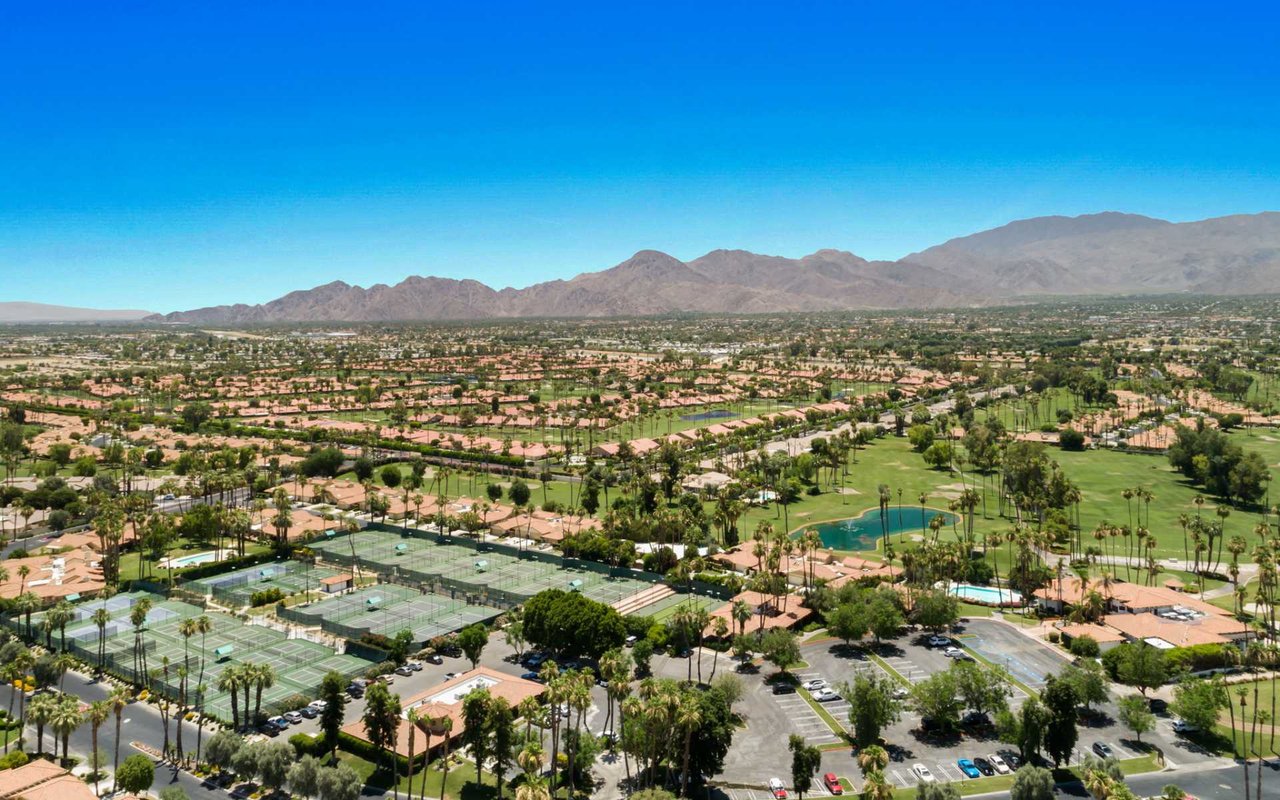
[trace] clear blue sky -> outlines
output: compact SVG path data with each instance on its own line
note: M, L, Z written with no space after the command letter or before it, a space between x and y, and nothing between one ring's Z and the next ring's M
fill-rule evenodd
M1108 3L605 3L255 2L7 4L0 41L0 299L171 310L232 301L258 302L335 279L367 285L431 273L517 286L610 266L647 247L688 259L722 246L797 257L826 246L892 259L955 236L1031 215L1122 210L1179 220L1280 208L1280 14L1272 4Z

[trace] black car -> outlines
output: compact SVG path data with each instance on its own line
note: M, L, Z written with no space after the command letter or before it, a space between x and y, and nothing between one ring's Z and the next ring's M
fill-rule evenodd
M297 710L304 717L308 719L313 719L317 717L318 713L314 707L306 706Z
M1149 707L1151 712L1157 714L1162 714L1166 713L1168 709L1168 705L1167 701L1160 698L1154 698L1154 697L1149 700Z
M280 729L275 725L270 723L266 723L258 727L257 732L269 737L275 737L279 735Z
M785 682L779 682L772 685L772 693L775 695L793 694L797 691L793 684Z
M1021 764L1021 761L1016 753L1008 750L1003 750L998 753L1005 762L1011 771L1016 771Z
M978 712L970 712L963 717L962 724L967 727L988 727L991 723L990 718L986 713Z
M995 774L994 766L984 758L978 757L973 760L974 766L985 776L991 776Z
M431 654L426 657L426 661L430 663L435 665L439 665L443 664L443 659L441 655L435 654Z

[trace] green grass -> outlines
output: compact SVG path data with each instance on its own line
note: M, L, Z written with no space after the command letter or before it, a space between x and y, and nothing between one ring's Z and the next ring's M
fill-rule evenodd
M797 530L819 522L853 517L877 506L877 485L887 483L893 494L891 509L901 506L919 506L919 495L924 492L928 506L943 508L958 495L964 482L986 497L986 510L980 505L975 513L974 529L977 536L1010 530L1014 521L997 516L998 500L994 475L985 481L977 474L928 469L906 439L887 435L858 452L842 485L857 494L831 492L824 474L821 495L803 496L784 511L774 506L750 509L739 522L739 530L748 537L760 523ZM1155 553L1159 558L1183 557L1183 537L1178 517L1184 513L1194 517L1198 509L1192 500L1203 492L1170 468L1164 456L1105 450L1070 452L1049 447L1049 453L1082 491L1080 518L1086 546L1094 543L1089 533L1103 521L1122 526L1130 523L1130 506L1121 495L1122 488L1144 487L1156 495L1150 506L1141 508L1144 526L1149 527L1156 539ZM1247 449L1262 449L1270 464L1280 464L1280 432L1244 431L1231 434ZM1262 519L1258 513L1234 507L1225 522L1227 538L1240 534L1253 546L1257 539L1252 528ZM1130 540L1118 536L1105 544L1115 547L1115 555L1123 555ZM1214 519L1215 499L1207 496L1200 513ZM1138 502L1132 502L1132 521L1137 526ZM951 527L943 528L942 537L951 538ZM1230 554L1223 552L1223 571ZM1274 438L1276 442L1264 442L1262 436Z
M842 724L819 703L813 699L809 692L799 687L796 693L800 695L830 729L835 734L843 738L848 734Z
M412 781L412 790L420 793L425 779L427 796L440 798L441 782L444 778L446 796L459 800L479 800L483 798L496 797L496 778L484 771L482 787L474 784L475 764L464 759L459 762L451 758L453 762L446 779L439 769L418 770ZM340 761L352 767L369 786L389 793L392 787L386 770L378 770L375 764L365 759L345 751L339 751L338 756ZM410 787L410 780L401 773L396 784L399 791L407 794Z
M882 668L889 676L894 678L900 683L908 688L912 687L910 681L897 670L888 664L885 660L875 653L868 652L868 657Z

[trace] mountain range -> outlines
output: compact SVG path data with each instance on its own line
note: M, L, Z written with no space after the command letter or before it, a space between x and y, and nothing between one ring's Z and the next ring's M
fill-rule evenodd
M107 322L111 321L124 322L135 321L152 316L152 312L141 310L106 310L74 307L25 302L0 302L0 324L9 323L62 323Z
M1280 291L1280 213L1270 212L1177 223L1131 214L1108 212L1074 217L1036 217L949 241L894 261L869 261L843 250L821 250L798 259L719 249L686 263L659 251L644 250L612 268L516 289L494 289L475 280L412 276L393 286L379 284L366 288L339 281L292 293L263 304L218 306L149 317L151 321L218 324L275 322L457 320L514 317L600 317L692 313L744 313L972 306L1056 296L1188 293L1205 294L1268 294Z

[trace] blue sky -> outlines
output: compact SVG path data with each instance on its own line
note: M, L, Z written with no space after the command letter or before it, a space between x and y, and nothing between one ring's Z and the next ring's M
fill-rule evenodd
M169 311L224 302L258 302L335 279L366 285L426 273L517 286L610 266L647 247L688 259L722 246L792 256L834 246L871 258L895 258L953 237L1032 215L1122 210L1179 220L1280 208L1280 13L1267 5L955 3L276 3L34 3L6 6L0 45L0 299Z

